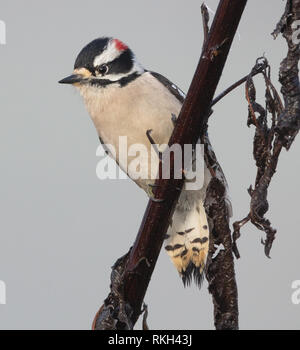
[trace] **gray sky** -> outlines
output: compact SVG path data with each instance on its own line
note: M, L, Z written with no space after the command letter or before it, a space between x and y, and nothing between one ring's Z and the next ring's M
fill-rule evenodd
M89 329L95 313L108 293L110 266L129 249L135 238L147 203L146 195L133 183L128 180L100 181L96 176L98 138L80 97L75 89L57 85L58 80L71 73L76 55L85 44L97 37L105 35L118 37L129 45L146 68L159 72L187 91L199 58L203 38L200 7L201 1L192 0L185 2L176 0L152 1L90 0L83 2L69 0L46 2L31 0L24 2L13 0L2 0L0 20L5 21L7 30L6 45L0 45L1 72L0 89L1 140L0 233L0 279L7 285L7 305L0 305L0 329ZM270 206L268 217L278 232L271 254L272 260L265 258L260 240L263 234L250 225L242 229L242 236L238 243L242 259L236 261L236 272L239 291L240 329L299 329L300 306L292 303L292 282L300 279L298 246L300 245L298 203L299 139L288 152L283 152L269 192ZM228 180L234 211L234 220L244 217L249 207L249 197L246 190L254 181L255 169L252 154L253 130L246 127L247 109L243 88L239 88L215 107L209 130L211 141ZM205 283L200 291L194 286L185 289L167 255L162 251L151 281L145 300L149 307L149 326L153 329L213 329L213 315L212 302ZM265 53L272 67L272 77L276 87L281 89L277 80L279 64L286 53L286 44L280 36L275 42L270 35L283 12L285 2L280 0L249 0L218 89L220 92L250 71L257 58ZM207 4L212 10L216 9L218 1L208 0ZM258 89L260 101L264 98L264 89Z

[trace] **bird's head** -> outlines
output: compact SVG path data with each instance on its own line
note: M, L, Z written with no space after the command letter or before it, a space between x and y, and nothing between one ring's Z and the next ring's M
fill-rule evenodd
M76 58L73 74L59 81L62 84L74 84L75 86L88 85L103 87L112 84L119 83L120 85L128 79L137 75L143 74L144 70L141 65L137 62L133 53L128 46L121 41L117 39L109 37L102 37L94 40L84 47Z

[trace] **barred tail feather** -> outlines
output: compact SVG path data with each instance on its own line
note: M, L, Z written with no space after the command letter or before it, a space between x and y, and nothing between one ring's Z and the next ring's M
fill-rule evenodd
M190 284L193 279L200 288L203 278L203 273L205 266L209 248L209 229L205 210L202 201L198 199L197 201L192 200L187 207L177 207L173 215L166 237L166 244L165 248L172 261L179 273L185 286Z

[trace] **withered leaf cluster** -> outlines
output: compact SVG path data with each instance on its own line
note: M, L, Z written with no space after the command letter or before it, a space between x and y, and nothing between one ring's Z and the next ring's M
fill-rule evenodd
M284 102L283 104L279 95L272 83L270 77L270 68L265 58L258 59L255 66L250 73L246 82L246 97L249 109L248 122L248 126L253 125L255 128L255 133L253 145L253 155L256 163L257 171L254 188L251 185L248 191L251 197L250 206L250 210L247 216L243 219L234 223L234 249L235 253L239 258L236 241L240 236L240 229L246 222L250 221L259 229L265 232L267 238L261 242L265 245L265 254L269 257L270 251L275 237L276 231L271 225L270 221L264 217L269 208L269 204L267 198L269 185L273 176L276 171L278 161L282 148L289 150L300 128L300 92L298 63L300 56L300 49L298 40L295 36L295 21L300 19L300 0L288 0L286 6L285 11L272 35L276 38L280 32L286 40L288 45L288 53L281 63L279 73L279 80L282 86L281 91ZM260 105L256 100L256 92L253 77L254 73L261 64L265 65L262 72L265 83L265 106Z

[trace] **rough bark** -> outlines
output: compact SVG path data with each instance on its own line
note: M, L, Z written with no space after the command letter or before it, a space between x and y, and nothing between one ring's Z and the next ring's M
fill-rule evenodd
M214 171L214 175L209 184L206 195L205 206L209 220L210 234L210 246L207 264L206 277L209 285L208 289L212 296L214 308L214 322L217 330L238 330L238 292L235 278L234 261L232 250L232 243L231 232L229 226L229 212L228 203L226 200L226 190L227 184L220 166L217 160L207 137L203 137L203 142L205 146L206 160L208 167Z

